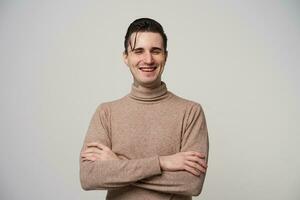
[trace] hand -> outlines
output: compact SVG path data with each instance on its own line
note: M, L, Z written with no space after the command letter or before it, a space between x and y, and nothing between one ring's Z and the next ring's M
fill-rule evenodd
M83 160L84 161L89 160L87 161L105 160L114 160L119 159L117 155L108 147L104 145L99 143L93 142L94 143L89 143L87 144L87 148L83 153L82 151L81 156Z
M168 156L160 156L159 158L161 169L167 171L176 171L185 170L193 174L193 175L200 176L201 173L205 173L206 171L207 166L205 160L205 155L201 153L192 151L187 151L189 152L181 152Z

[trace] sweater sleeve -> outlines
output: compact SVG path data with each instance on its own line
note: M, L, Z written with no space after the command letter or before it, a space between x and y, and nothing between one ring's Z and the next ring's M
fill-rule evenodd
M200 176L196 176L186 171L174 171L176 172L163 171L161 175L148 178L141 180L134 184L135 186L147 189L168 193L178 194L192 196L198 196L201 192L205 177L205 174L202 173ZM206 156L206 163L208 156L208 134L204 112L199 104L194 104L188 112L188 117L185 126L186 127L181 141L181 152L190 151L195 151L204 153Z
M127 186L139 180L144 179L151 176L157 175L161 173L158 156L154 156L154 157L138 159L128 160L124 159L116 160L111 160L103 161L99 160L95 161L84 161L80 157L80 177L81 185L84 190L109 189ZM81 152L83 152L86 148L86 144L92 142L98 142L107 146L110 148L112 147L110 136L110 118L109 109L108 105L103 104L98 107L91 120L84 142Z

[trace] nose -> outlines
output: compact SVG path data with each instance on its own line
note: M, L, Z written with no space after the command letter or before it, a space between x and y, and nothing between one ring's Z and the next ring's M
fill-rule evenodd
M144 62L147 64L152 64L153 62L153 54L152 56L151 52L145 52L144 58Z

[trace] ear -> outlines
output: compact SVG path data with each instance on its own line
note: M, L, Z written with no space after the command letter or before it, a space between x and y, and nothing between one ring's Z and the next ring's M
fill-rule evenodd
M128 65L128 52L127 54L124 50L123 55L123 60L126 65Z

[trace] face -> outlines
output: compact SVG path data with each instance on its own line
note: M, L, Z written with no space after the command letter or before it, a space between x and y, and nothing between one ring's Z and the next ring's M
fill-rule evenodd
M129 67L134 79L134 83L137 85L140 85L144 87L153 87L157 86L161 84L161 78L167 57L167 53L164 49L163 44L163 39L159 33L147 32L137 32L139 34L133 33L130 38L130 42L131 46L129 44L127 55L125 52L123 55L124 61ZM133 50L130 48L134 45L135 35L136 37L136 41L135 46Z

